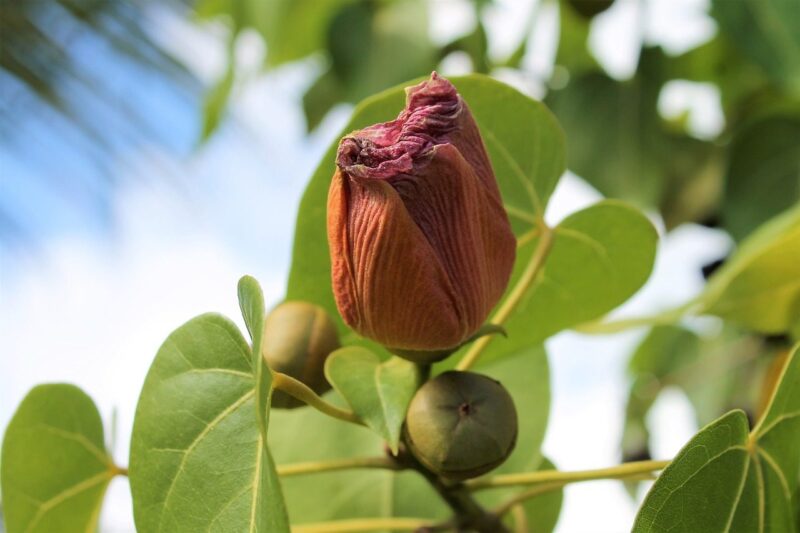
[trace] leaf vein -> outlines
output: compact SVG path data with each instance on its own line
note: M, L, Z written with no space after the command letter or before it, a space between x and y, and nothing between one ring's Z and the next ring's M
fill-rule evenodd
M779 416L767 426L767 427L763 429L755 436L759 439L763 438L766 434L777 426L777 425L786 420L800 416L800 411L793 411L795 412L785 413Z
M65 489L54 496L43 502L39 505L36 514L26 528L26 532L32 531L46 513L53 508L67 500L101 484L110 480L114 474L108 470L106 470L95 475Z
M783 471L780 468L777 462L767 451L759 447L757 450L767 463L775 472L779 479L786 499L790 501L792 497L788 482Z
M187 460L194 449L210 431L214 429L218 423L237 409L254 395L254 389L249 391L225 409L210 422L206 426L195 438L186 449L176 472L171 482L162 504L166 506L171 496L176 484L177 479L181 476ZM163 520L164 514L162 514L159 523L158 531L162 531Z
M31 427L33 428L45 430L66 439L74 441L81 445L89 452L93 455L104 465L109 465L110 459L107 453L99 448L84 435L45 424L39 424Z

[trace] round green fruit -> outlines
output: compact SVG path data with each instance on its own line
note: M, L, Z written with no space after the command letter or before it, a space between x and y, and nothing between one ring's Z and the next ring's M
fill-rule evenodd
M405 435L410 451L423 466L440 476L457 481L479 476L497 467L509 456L515 446L517 435L517 413L511 396L500 383L484 375L468 372L448 371L425 383L417 392L410 404L405 425Z
M337 330L334 324L324 309L311 303L299 301L288 301L280 304L266 316L262 345L262 354L267 364L272 370L286 374L299 380L319 395L331 388L324 375L324 363L329 354L340 347ZM293 408L305 404L282 391L274 391L272 398L272 406L280 408Z

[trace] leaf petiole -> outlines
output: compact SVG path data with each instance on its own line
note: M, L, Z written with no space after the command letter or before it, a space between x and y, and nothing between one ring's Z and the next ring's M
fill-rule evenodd
M277 466L278 475L284 477L307 474L361 468L376 469L400 470L404 468L389 457L363 457L359 458L355 458L321 461L314 461L282 465Z
M556 483L560 485L576 482L606 479L628 479L664 469L671 461L637 461L600 469L567 472L555 470L551 470L521 473L494 476L467 481L465 485L472 491L494 488L525 485L544 484L551 484Z
M356 415L352 411L348 411L337 407L325 401L306 385L300 381L286 374L278 372L273 372L273 388L277 390L281 390L323 413L332 417L359 425L364 425L363 421Z
M553 229L547 226L543 221L539 221L541 235L538 243L522 275L505 300L492 318L491 323L500 327L509 317L536 279L552 246L553 240ZM485 348L492 341L492 336L482 336L470 348L455 368L464 371L474 366Z
M292 533L349 533L390 530L393 531L414 531L426 528L431 525L431 521L427 519L417 518L365 518L359 519L342 520L298 525L292 526Z

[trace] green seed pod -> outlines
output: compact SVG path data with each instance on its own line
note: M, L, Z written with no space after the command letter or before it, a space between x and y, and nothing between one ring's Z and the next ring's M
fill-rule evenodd
M284 373L301 381L315 392L320 395L331 388L324 375L324 363L330 353L340 347L336 327L324 309L311 303L300 301L288 301L278 305L266 316L262 345L262 355L270 368L275 371ZM293 408L305 404L282 391L274 391L272 398L272 406L280 408Z
M405 425L406 440L412 453L426 468L443 477L453 480L462 480L481 475L500 465L510 454L515 446L517 435L517 414L512 398L500 383L486 376L470 372L448 371L425 383L417 392L410 404Z

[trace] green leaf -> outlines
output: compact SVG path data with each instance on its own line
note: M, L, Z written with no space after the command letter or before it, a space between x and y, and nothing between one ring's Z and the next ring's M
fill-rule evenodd
M393 453L397 453L402 425L410 402L420 383L420 373L416 365L403 359L395 357L384 362L376 355L362 347L346 347L333 352L327 359L325 365L325 375L335 390L344 398L354 411L370 428L387 441Z
M795 328L800 320L800 277L797 272L800 261L800 204L766 223L744 241L735 254L712 276L700 301L701 310L721 317L759 332L773 334L785 332Z
M716 208L721 181L720 149L711 143L699 141L669 127L658 115L658 100L663 85L668 79L669 58L658 48L643 48L636 74L631 80L617 81L600 72L588 71L572 79L564 89L551 91L546 100L567 132L568 146L568 167L606 196L628 200L641 207L659 208L669 229L683 222L701 220Z
M590 71L571 80L564 89L550 92L546 100L568 134L568 168L585 179L606 196L625 199L640 205L653 206L658 204L662 191L664 169L657 161L661 135L656 108L661 81L656 75L644 75L653 69L640 69L632 80L624 83L614 80L601 72ZM643 52L641 62L658 60L661 54Z
M736 133L731 143L722 211L723 224L736 240L741 240L763 223L780 212L797 204L800 199L800 108L793 111L769 116L753 122Z
M331 69L343 89L347 101L357 102L368 96L411 78L429 74L437 65L435 51L428 32L428 4L422 0L406 0L402 2L358 2L342 8L331 21L327 37L327 45L331 60Z
M741 1L713 0L712 5L712 14L719 24L721 32L752 61L761 66L768 75L775 81L794 91L800 91L800 4L793 0L773 0Z
M797 530L792 497L797 489L800 460L797 445L800 440L800 358L797 347L786 363L781 380L767 410L758 425L748 434L747 416L741 411L733 411L707 426L694 436L665 470L650 490L637 516L633 529L635 533L655 531L689 532L754 531L779 531L789 533Z
M571 0L562 0L559 4L559 34L558 47L555 64L567 68L570 76L574 77L585 72L596 71L601 71L599 64L590 52L588 42L590 27L590 21L579 13Z
M357 517L410 516L428 517L434 520L444 520L450 516L449 510L440 497L418 473L410 471L396 472L372 469L321 473L310 476L292 476L281 479L291 517L299 523L316 522ZM335 420L307 407L290 411L278 410L273 411L269 438L270 448L279 464L381 455L385 453L383 440L369 429ZM499 471L518 468L536 468L541 462L540 447L545 433L550 403L549 374L546 353L542 347L536 347L500 361L478 366L476 370L501 381L511 394L520 413L518 443L512 455Z
M323 48L331 21L338 11L350 4L353 0L270 0L265 2L258 0L257 4L263 12L263 33L267 46L267 55L266 62L268 67L276 67L286 63L301 59Z
M518 235L530 230L537 216L541 215L565 166L564 137L558 123L544 105L525 96L508 86L485 76L471 75L451 78L476 119L487 147L503 198L509 208L513 228ZM330 262L326 232L326 200L330 181L335 169L334 163L338 138L327 151L307 187L300 205L296 227L292 264L286 298L305 300L320 305L334 317L342 333L348 331L338 314L331 288ZM369 98L358 105L342 134L380 122L394 119L404 106L404 87L419 80L413 80ZM380 347L372 346L377 353L384 353Z
M543 268L504 325L509 333L508 339L495 339L483 352L481 359L488 360L514 353L518 350L537 343L562 330L602 316L624 302L638 290L648 278L653 266L657 244L657 234L651 223L641 212L619 201L605 200L569 216L554 228L553 243ZM518 257L508 291L513 291L534 254L541 237L537 237L518 247Z
M238 293L240 308L252 341L253 368L255 368L256 395L258 400L258 406L256 412L262 435L266 434L268 426L272 388L272 374L262 356L262 347L265 318L265 308L263 292L257 280L250 276L243 276L238 283Z
M318 77L307 90L303 96L303 109L306 120L306 126L307 132L311 132L319 125L330 110L338 103L344 100L343 90L335 76L331 70L327 70Z
M746 101L757 92L762 90L768 85L768 81L760 68L749 61L739 53L734 43L724 35L718 34L707 42L680 55L669 60L667 78L712 83L719 89L722 106L728 120L736 120L744 113L748 112L752 106L752 101Z
M105 449L102 422L95 404L85 393L75 386L66 384L48 384L34 387L23 400L9 423L3 442L0 475L0 484L2 488L4 520L9 533L23 532L92 531L96 529L103 498L110 480L120 472Z
M234 324L220 315L206 314L191 320L173 332L159 350L148 374L137 407L132 437L129 473L137 528L142 531L214 531L289 532L288 523L279 484L271 456L262 439L256 415L253 358L250 348ZM258 300L250 300L252 285L245 277L243 305L251 327L259 313Z

